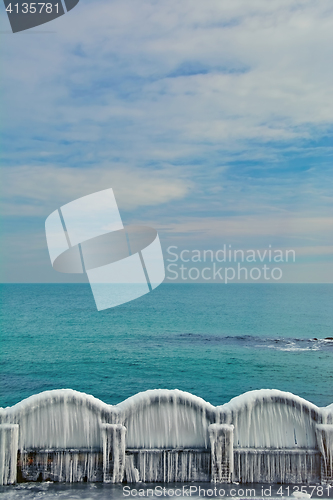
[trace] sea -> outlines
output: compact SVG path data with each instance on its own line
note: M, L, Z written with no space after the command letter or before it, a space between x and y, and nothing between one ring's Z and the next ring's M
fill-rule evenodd
M98 312L96 308L89 284L2 284L0 313L2 358L0 407L11 406L34 394L53 389L69 388L89 394L109 404L116 404L139 392L157 388L180 389L199 396L214 405L222 405L234 397L253 389L273 388L291 392L323 407L333 403L333 284L177 284L163 284L147 295L117 307ZM0 496L10 500L16 498L123 498L120 487L97 485L23 484L1 488Z

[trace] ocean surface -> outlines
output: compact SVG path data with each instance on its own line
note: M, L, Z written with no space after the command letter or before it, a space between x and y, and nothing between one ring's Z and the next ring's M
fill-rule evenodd
M246 391L263 388L275 388L299 395L319 406L333 404L333 284L163 284L152 292L132 302L100 312L97 312L89 284L1 284L1 340L2 362L0 407L10 406L33 394L52 389L70 388L90 394L110 404L116 404L140 391L156 388L177 388L192 393L217 406Z
M151 293L132 302L102 312L97 311L89 285L78 284L1 285L1 342L2 362L0 407L10 406L33 394L52 389L69 388L91 394L107 403L116 404L140 391L156 388L177 388L192 393L217 406L246 391L263 388L275 388L294 393L322 407L333 403L333 285L185 284L163 284ZM81 484L25 483L0 488L0 497L5 500L24 499L96 499L100 500L124 498L121 485ZM333 491L324 497L333 497Z

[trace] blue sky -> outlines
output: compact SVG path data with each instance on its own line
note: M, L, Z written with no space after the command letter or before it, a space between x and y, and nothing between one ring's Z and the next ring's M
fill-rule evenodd
M53 271L49 261L44 232L44 221L51 212L63 204L100 189L113 188L124 223L146 223L158 229L164 250L171 244L190 249L219 248L225 243L238 248L295 248L298 259L285 281L333 281L332 140L333 116L332 82L333 5L331 1L196 0L178 1L81 0L75 9L50 23L26 32L11 34L5 11L1 6L2 107L5 117L2 126L2 281L59 281L71 279Z

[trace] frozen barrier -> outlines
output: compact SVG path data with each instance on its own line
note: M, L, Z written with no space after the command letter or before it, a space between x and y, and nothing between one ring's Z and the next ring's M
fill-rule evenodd
M115 406L105 404L92 396L68 389L45 392L32 396L12 407L0 409L0 484L9 484L19 481L49 480L68 482L90 481L119 482L162 482L187 481L297 483L333 483L333 406L319 408L307 401L290 393L274 390L251 391L233 399L227 404L215 407L198 397L182 391L157 389L140 393Z
M232 399L229 403L217 408L220 423L232 423L234 427L234 466L233 479L240 482L299 483L314 482L325 476L320 473L322 459L327 451L318 440L318 425L327 420L329 414L329 410L321 409L303 399L292 394L274 390L263 390L252 391ZM325 464L328 459L324 458Z

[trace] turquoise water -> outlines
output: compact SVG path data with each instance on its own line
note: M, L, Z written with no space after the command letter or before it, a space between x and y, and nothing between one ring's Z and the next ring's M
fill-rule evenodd
M262 388L274 388L292 392L320 406L325 406L333 402L333 341L327 338L333 337L333 285L273 285L163 284L151 293L134 301L115 308L97 312L89 285L77 284L23 284L19 285L1 285L2 377L0 406L12 405L33 394L49 389L70 388L91 394L107 403L115 404L140 391L155 388L178 388L200 396L215 405L223 404L233 397L250 390Z

